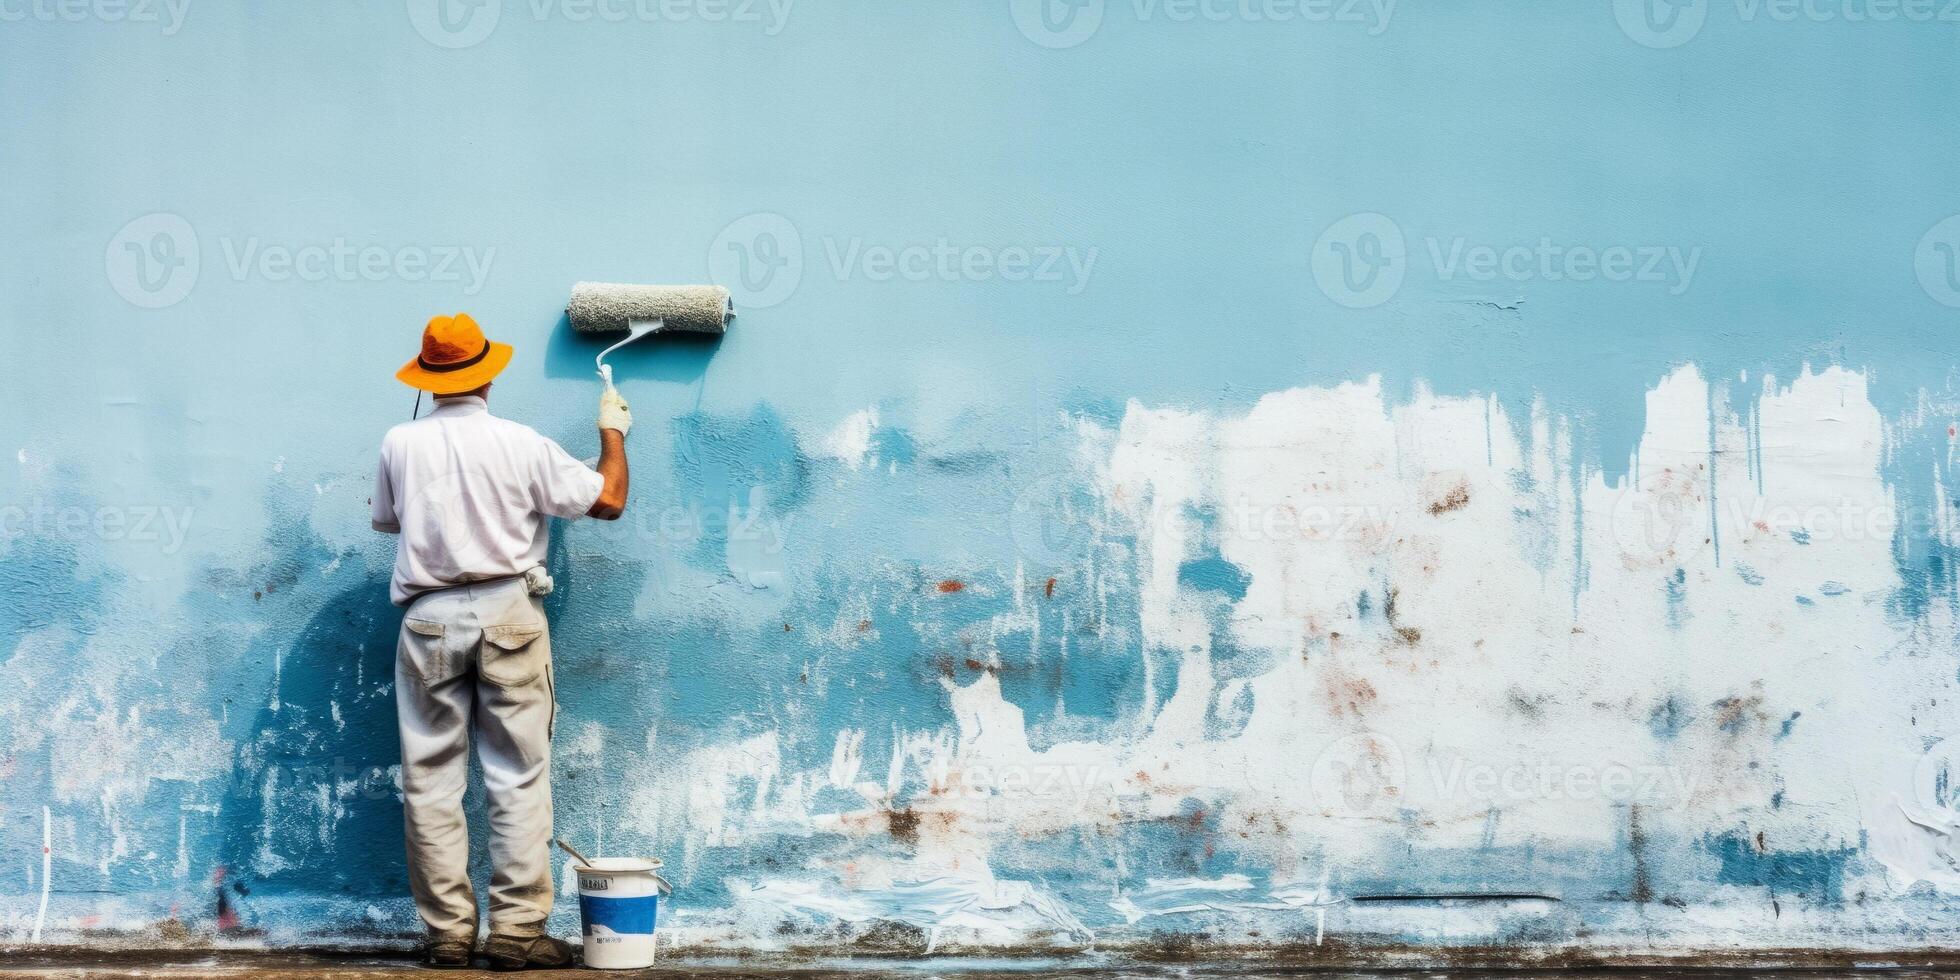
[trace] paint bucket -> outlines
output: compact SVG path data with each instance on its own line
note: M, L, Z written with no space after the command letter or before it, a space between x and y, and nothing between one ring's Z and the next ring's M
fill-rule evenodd
M672 892L667 882L657 873L661 860L644 858L597 858L573 868L578 876L585 966L600 969L636 969L654 965L657 950L655 932L659 894Z

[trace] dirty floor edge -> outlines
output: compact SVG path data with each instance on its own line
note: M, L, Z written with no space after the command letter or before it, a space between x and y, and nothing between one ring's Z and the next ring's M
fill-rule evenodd
M873 974L948 976L1010 975L1017 978L1106 976L1173 977L1353 974L1386 977L1447 971L1495 975L1511 974L1640 976L1757 975L1768 972L1813 976L1861 972L1960 973L1960 949L1927 949L1879 953L1866 950L1709 950L1662 954L1634 950L1335 946L1224 949L1182 944L1056 955L1029 951L924 956L837 950L739 954L696 952L663 953L661 964L652 970L597 975L829 978ZM138 973L178 976L327 976L384 975L415 968L411 953L399 946L312 946L277 949L194 946L163 948L0 945L0 976L123 975Z

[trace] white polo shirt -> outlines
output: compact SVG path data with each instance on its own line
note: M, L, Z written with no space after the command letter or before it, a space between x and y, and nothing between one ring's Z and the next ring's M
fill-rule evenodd
M419 593L483 580L520 575L545 563L548 540L548 517L574 519L586 514L603 489L603 477L527 426L490 415L483 397L442 398L429 415L395 426L384 437L371 507L374 529L400 535L391 586L391 601L404 607Z

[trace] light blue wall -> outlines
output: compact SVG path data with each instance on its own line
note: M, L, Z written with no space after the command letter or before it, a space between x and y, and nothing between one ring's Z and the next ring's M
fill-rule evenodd
M1091 0L1092 36L1045 35L1018 5L785 1L712 23L713 4L614 6L626 19L577 21L565 0L493 0L461 35L415 22L419 4L190 4L143 22L38 0L0 0L0 307L4 497L17 503L0 560L0 855L1 927L21 935L34 921L44 806L54 839L51 930L179 917L212 928L221 867L246 923L280 937L406 930L388 670L397 615L384 596L392 545L366 528L376 440L413 400L391 377L429 315L465 309L518 352L492 407L592 454L592 346L570 336L561 313L573 281L726 282L740 247L802 244L771 290L734 285L743 313L718 347L655 345L618 361L640 425L632 436L635 512L622 526L560 528L554 608L562 701L558 815L568 834L666 854L702 916L734 904L732 878L800 878L851 891L831 870L855 856L904 862L908 834L865 836L752 820L720 839L695 826L682 761L770 732L785 782L829 769L840 730L863 731L865 768L882 775L900 732L954 731L951 690L989 672L969 666L1077 630L1075 658L992 672L1027 717L1068 717L1036 742L1133 736L1152 650L1122 533L1030 554L1013 506L1049 480L1088 500L1080 434L1156 408L1240 416L1268 393L1381 378L1385 401L1491 396L1527 443L1533 410L1563 420L1565 481L1621 479L1640 446L1650 388L1689 362L1746 418L1762 378L1839 365L1862 375L1886 427L1882 475L1902 503L1942 507L1955 313L1938 288L1958 232L1926 234L1956 210L1953 107L1960 22L1846 20L1866 5L1799 10L1718 0L1683 8L1699 32L1673 48L1600 3L1214 4L1218 19L1178 20L1171 0ZM1153 878L1278 877L1205 814L1224 790L1198 788L1177 821L1139 814L1041 843L974 829L994 875L1035 882L1093 930L1197 928L1175 914L1124 922L1109 897ZM1855 838L1768 854L1719 821L1682 828L1668 859L1699 908L1807 892L1819 934L1851 927L1841 876L1873 868ZM1696 261L1692 277L1630 282L1444 277L1430 251L1464 245L1655 248ZM1951 565L1936 529L1900 532L1895 586L1873 599L1931 677L1951 679ZM1342 271L1324 232L1354 213L1380 214L1407 242L1401 287L1377 305L1351 309L1315 278ZM854 249L943 243L996 260L1060 249L1053 278L930 273L917 282L838 262ZM1503 884L1608 909L1634 904L1638 834ZM301 274L240 264L247 254L341 244L417 256L473 255L484 271ZM1335 892L1479 890L1513 852L1356 866L1339 872ZM719 508L760 498L777 543L663 535L662 508ZM1243 600L1248 581L1224 561L1192 567L1183 587ZM798 812L851 814L864 800L809 787ZM1576 610L1586 579L1571 575L1527 591ZM597 790L624 768L667 802ZM1039 597L1034 639L997 626ZM1581 936L1589 910L1544 927L1547 942ZM867 450L844 437L863 410L876 410ZM1744 923L1741 942L1778 942Z

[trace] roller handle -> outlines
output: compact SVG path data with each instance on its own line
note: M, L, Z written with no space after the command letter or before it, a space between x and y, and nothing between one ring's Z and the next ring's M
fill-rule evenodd
M604 364L605 357L623 347L650 334L658 332L664 328L664 320L659 318L629 321L628 336L602 351L595 359L600 378L609 391L614 389L610 365Z

